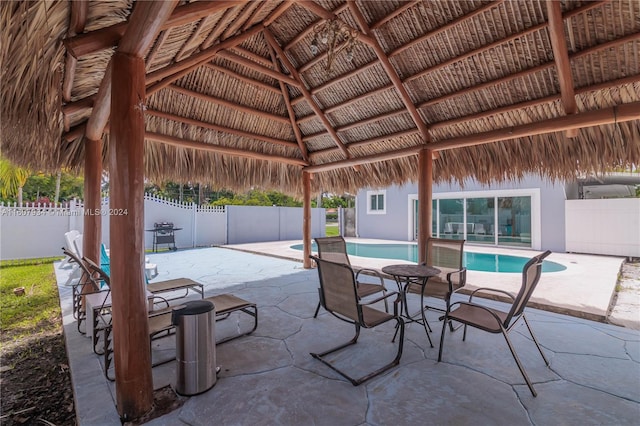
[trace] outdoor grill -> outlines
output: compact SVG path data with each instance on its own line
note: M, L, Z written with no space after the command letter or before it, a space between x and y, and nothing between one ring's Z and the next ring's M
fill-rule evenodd
M163 244L167 244L168 248L173 251L177 250L175 243L175 236L174 232L183 228L176 228L172 222L161 222L157 223L154 223L154 229L148 231L154 233L153 244L153 251L156 252L159 245Z

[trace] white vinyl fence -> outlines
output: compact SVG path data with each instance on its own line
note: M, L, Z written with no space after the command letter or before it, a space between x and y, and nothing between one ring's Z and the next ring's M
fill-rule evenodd
M571 252L622 256L629 257L640 257L640 198L621 198L613 199L567 200L565 204L565 213L566 251Z
M153 230L155 222L172 222L176 228L182 228L175 232L175 243L178 248L184 248L255 242L302 239L303 208L236 206L218 207L200 206L190 203L181 203L146 194L144 198L145 247L150 250L153 246L153 233L146 230ZM23 207L0 205L0 259L21 259L42 257L59 256L64 245L64 233L74 229L82 232L85 215L100 213L102 220L102 241L109 248L109 212L108 199L103 199L101 212L91 212L85 211L81 202L73 201L68 204L59 206L30 204ZM325 236L325 216L324 209L312 209L312 237Z

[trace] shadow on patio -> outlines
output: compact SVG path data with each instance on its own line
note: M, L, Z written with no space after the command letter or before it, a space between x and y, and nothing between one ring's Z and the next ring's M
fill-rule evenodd
M407 326L404 353L399 366L357 388L308 354L330 348L352 337L353 327L323 312L313 320L317 299L318 278L316 269L306 270L297 262L219 248L206 248L154 256L161 273L157 280L184 276L204 283L206 296L229 292L258 304L259 328L251 335L217 346L217 363L221 368L216 385L208 392L188 398L181 408L148 423L152 425L265 424L297 425L306 424L346 425L370 425L431 423L444 424L636 424L640 413L640 333L633 330L532 309L526 314L552 366L547 368L522 325L512 333L513 342L538 393L538 398L532 397L514 362L502 337L470 329L465 343L461 341L462 331L447 333L443 363L436 363L441 326L437 313L430 311L427 316L434 330L432 338L436 347L430 349L422 325L412 324ZM101 358L93 354L89 340L77 332L70 310L70 289L59 286L79 424L120 424L114 404L114 385L104 379ZM393 323L372 330L363 330L359 344L335 356L341 366L357 375L357 364L375 368L392 358L395 347L389 343L394 332ZM175 382L175 362L154 368L154 387L159 388ZM171 337L153 341L154 357L173 350L175 339ZM216 335L239 325L233 317L216 325ZM56 269L59 283L67 271ZM417 299L409 299L410 306L418 307ZM394 281L387 281L388 288L396 288Z

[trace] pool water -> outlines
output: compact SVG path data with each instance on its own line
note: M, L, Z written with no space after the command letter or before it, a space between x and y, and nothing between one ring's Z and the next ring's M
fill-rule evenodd
M470 270L489 272L512 273L521 273L524 266L529 259L524 257L500 254L465 252L463 260L465 266ZM347 242L347 251L349 255L372 258L405 260L410 261L417 262L417 244L367 244ZM566 267L557 263L545 260L543 263L543 272L556 272L565 270ZM302 250L303 244L291 245L291 249ZM312 251L317 252L316 243L312 243Z

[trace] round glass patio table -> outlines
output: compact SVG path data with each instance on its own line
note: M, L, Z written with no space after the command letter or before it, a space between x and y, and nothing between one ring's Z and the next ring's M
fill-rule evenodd
M398 264L396 265L389 265L382 268L383 273L393 276L398 286L399 291L402 296L402 302L404 309L403 317L409 322L416 322L421 323L424 327L430 344L432 348L434 347L429 334L430 328L426 320L424 304L424 291L427 285L429 278L440 274L441 270L432 266L412 264ZM416 314L410 315L408 310L407 295L407 291L411 284L419 285L421 288L420 297L420 318L416 318Z

